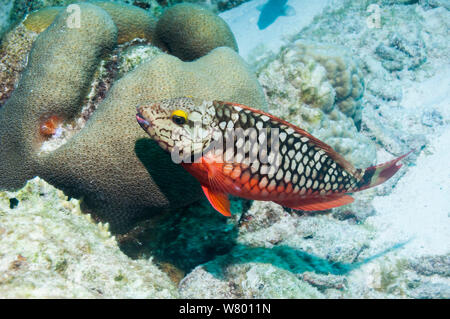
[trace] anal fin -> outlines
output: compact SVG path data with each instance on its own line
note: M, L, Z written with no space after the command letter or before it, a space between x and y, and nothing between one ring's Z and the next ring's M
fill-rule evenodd
M325 210L341 206L352 203L354 200L354 198L348 195L331 195L327 196L319 196L311 198L301 199L293 201L294 200L276 202L277 204L294 209L298 210L309 211L318 211Z
M214 208L215 209L223 215L227 217L231 217L230 207L230 203L227 194L220 192L212 190L206 186L202 186L202 188L206 196L210 203Z

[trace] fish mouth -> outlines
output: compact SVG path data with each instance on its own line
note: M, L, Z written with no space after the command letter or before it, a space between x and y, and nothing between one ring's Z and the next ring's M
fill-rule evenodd
M140 126L145 130L146 130L152 125L144 118L139 110L137 110L136 119Z

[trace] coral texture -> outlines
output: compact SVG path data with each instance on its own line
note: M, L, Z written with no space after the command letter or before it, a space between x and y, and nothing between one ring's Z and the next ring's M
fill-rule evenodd
M385 69L389 71L400 71L405 67L410 70L420 67L426 60L426 52L424 42L421 37L413 33L409 34L409 40L405 38L401 35L393 31L389 36L387 44L381 43L376 47L375 52L382 61L382 64Z
M179 3L194 3L202 6L216 13L220 11L228 10L250 0L169 0L171 1L163 0L111 0L108 2L124 3L138 7L150 12L154 15L157 16L161 15L164 9ZM7 2L8 4L4 11L5 18L12 22L20 20L27 14L33 11L52 6L66 6L73 3L84 2L87 0L1 0Z
M0 45L0 107L5 103L12 93L21 73L25 67L28 54L31 49L32 44L38 35L34 32L28 30L21 24L5 35Z
M352 59L350 53L343 48L335 45L319 44L317 43L297 41L296 46L297 50L295 56L292 61L286 61L287 63L291 62L296 63L300 62L307 63L309 58L311 58L326 69L326 76L335 91L335 102L339 108L339 110L347 116L353 118L356 124L361 121L361 100L364 90L364 82L362 73L360 67L354 59Z
M357 132L361 119L361 100L364 89L362 74L356 62L351 58L349 53L343 48L330 45L320 44L302 41L297 41L296 43L285 48L277 57L270 59L264 67L260 68L258 79L265 90L269 103L269 111L305 129L332 146L335 150L346 157L357 166L368 166L375 158L375 149L372 142Z
M11 6L11 10L12 11L8 12L9 16L9 22L14 23L21 20L30 13L50 7L64 7L72 4L86 2L93 2L98 0L86 1L88 0L14 0ZM111 0L107 2L111 2L116 3L120 6L125 4L132 5L136 8L140 8L144 9L152 14L158 14L162 9L161 5L155 0Z
M238 51L237 43L228 25L219 17L200 6L192 4L178 4L165 11L158 21L156 29L157 36L167 47L170 53L185 61L192 61L206 54L216 47L226 46Z
M414 141L424 139L424 131L431 139L414 165L404 165L401 172L405 174L400 180L389 182L374 191L379 195L373 200L371 209L349 205L341 211L334 209L332 214L296 214L287 212L273 203L254 202L249 210L239 217L237 246L228 253L196 268L183 279L179 287L182 296L202 296L224 298L230 295L236 298L249 294L257 297L270 290L272 296L306 298L311 296L297 287L307 285L315 287L324 298L448 298L450 294L450 280L448 274L449 239L448 202L449 187L445 179L448 175L448 166L443 159L448 158L449 124L448 99L448 26L450 13L443 8L425 10L417 5L407 5L410 1L395 1L398 5L387 6L391 1L382 1L382 28L370 28L367 24L367 5L381 1L356 1L344 0L340 6L329 8L297 36L322 43L334 43L344 47L364 61L360 69L370 89L364 94L362 131L370 124L372 138L395 155L412 148ZM283 70L290 70L279 57L271 61L272 71L281 70L272 80L274 90L267 89L270 110L294 119L299 105L309 107L287 82ZM398 34L402 44L413 54L399 53L405 64L401 70L388 71L382 64L389 60L379 56L376 49L381 43L390 46L392 34ZM334 86L327 82L326 69L313 62L310 67L317 76L315 81L303 76L307 71L298 72L297 81L326 92ZM292 115L282 109L283 103L273 104L276 99L283 101L298 100L302 102L292 106ZM407 66L422 54L426 55L423 63L412 68ZM286 280L280 280L282 271L287 269L297 275ZM378 162L394 157L385 151L378 151ZM317 105L328 105L319 98L313 98ZM284 80L278 87L275 80L278 75ZM213 293L208 290L211 284L218 288ZM317 128L305 121L305 127ZM340 123L332 120L331 127ZM372 200L373 195L363 200Z
M5 298L114 298L120 296L124 298L174 298L178 296L175 286L165 274L150 260L131 260L121 252L114 237L112 237L106 225L93 223L89 215L81 214L78 200L73 199L69 200L63 193L36 177L18 192L0 192L0 297ZM12 206L10 201L15 201L16 205Z
M404 83L411 82L424 81L444 69L449 60L449 41L447 41L449 25L449 10L445 8L444 2L424 0L414 4L399 3L391 5L386 2L384 7L380 3L381 22L379 27L368 24L367 16L363 14L368 8L369 3L361 2L343 1L342 8L325 16L317 23L312 24L303 30L296 38L324 42L328 42L347 47L361 62L366 84L366 91L364 95L363 124L364 132L390 153L398 155L406 152L412 148L420 149L426 142L424 132L432 132L441 122L442 112L432 111L436 104L432 107L403 107L404 101L420 100L416 89ZM340 37L343 33L354 36ZM416 125L416 121L426 123L422 125ZM434 84L429 88L434 91Z
M33 12L26 16L23 22L24 26L29 30L39 33L43 31L54 21L56 17L64 8L62 7L47 7L40 10Z
M118 29L118 43L124 43L132 40L135 38L142 38L147 40L148 42L155 43L154 34L156 26L156 19L150 14L144 10L132 5L120 4L112 2L94 2L94 4L104 9L112 18Z
M86 94L89 87L89 83L103 54L112 49L116 41L117 29L113 22L104 10L90 4L79 4L86 21L78 28L69 28L66 23L68 13L64 12L58 17L54 24L37 38L29 55L27 67L21 75L21 80L10 98L0 111L0 139L2 147L0 151L1 164L0 165L0 187L16 188L23 186L24 182L34 176L33 168L37 162L36 153L42 138L36 131L43 119L52 115L58 115L68 118L74 117L77 113L83 98L82 93Z
M147 41L155 43L154 36L154 32L156 25L156 19L146 11L135 6L120 3L100 1L94 1L93 4L105 10L111 17L118 29L117 43L121 44L130 41L136 38L142 38L147 40ZM39 33L46 29L54 20L59 13L63 10L74 12L70 7L65 8L61 7L48 7L29 14L25 19L23 23L27 29ZM84 17L80 15L80 22L83 23Z
M135 109L137 105L153 100L190 95L206 99L218 99L238 102L260 108L265 108L264 95L256 79L239 56L229 48L218 48L194 62L183 62L173 56L157 51L157 57L145 62L120 78L107 93L106 99L96 107L85 125L68 134L66 129L75 127L81 113L92 100L88 95L93 76L106 67L101 58L111 51L116 42L117 28L110 16L100 7L85 3L80 5L84 19L80 29L71 29L65 24L68 14L65 10L58 15L54 23L38 36L30 53L28 65L11 97L0 110L1 172L0 188L14 189L22 186L25 181L37 175L74 197L83 197L83 209L110 223L113 231L122 232L127 230L137 221L171 208L182 207L200 198L201 192L197 182L146 137L135 120ZM55 116L62 119L61 127L55 129L59 133L49 139L38 129ZM93 85L102 84L95 80Z

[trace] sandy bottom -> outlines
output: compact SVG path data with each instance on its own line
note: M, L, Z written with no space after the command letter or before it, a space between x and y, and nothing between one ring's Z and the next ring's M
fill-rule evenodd
M378 213L366 221L374 226L379 230L379 240L397 241L401 239L412 239L400 253L414 256L450 253L450 128L448 124L429 137L430 142L421 153L414 166L409 167L407 172L400 180L390 195L377 198L372 202ZM450 81L448 77L448 70L443 70L439 74L421 83L417 83L403 92L405 97L402 103L409 111L426 107L431 107L439 111L445 119L450 119L448 106Z

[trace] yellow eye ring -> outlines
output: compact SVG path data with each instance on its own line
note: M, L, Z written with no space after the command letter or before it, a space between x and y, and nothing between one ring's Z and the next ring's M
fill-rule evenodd
M170 117L174 123L178 125L182 125L186 123L187 121L187 114L185 111L181 110L176 110L174 111L173 111Z

